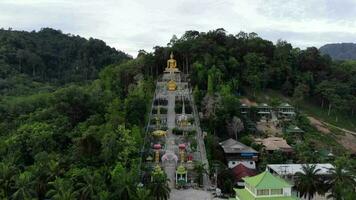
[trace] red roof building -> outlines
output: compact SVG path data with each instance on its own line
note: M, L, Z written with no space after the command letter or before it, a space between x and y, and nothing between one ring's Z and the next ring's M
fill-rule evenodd
M257 174L256 171L245 166L245 165L241 163L237 165L233 168L232 169L232 173L234 174L235 180L236 183L241 182L242 182L242 178L246 177L255 176Z

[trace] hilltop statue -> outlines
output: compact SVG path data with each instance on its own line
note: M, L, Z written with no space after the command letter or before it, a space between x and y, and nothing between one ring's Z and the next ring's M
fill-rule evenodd
M171 52L170 57L169 61L168 59L167 62L167 68L171 69L175 69L177 66L176 60L174 58L173 52Z
M165 71L168 72L179 72L178 68L177 67L177 63L175 59L174 58L173 52L171 52L170 57L169 61L168 59L167 62L167 67Z

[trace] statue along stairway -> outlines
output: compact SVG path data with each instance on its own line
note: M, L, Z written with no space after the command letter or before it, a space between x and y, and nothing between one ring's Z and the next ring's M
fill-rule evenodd
M169 185L172 189L176 187L177 180L181 180L183 176L177 176L178 172L178 168L183 166L186 170L184 178L188 186L194 181L194 173L193 164L190 159L194 161L198 161L203 163L208 172L208 162L206 156L203 134L200 127L199 117L197 109L191 94L192 92L187 81L182 81L180 71L168 64L166 70L162 77L157 82L150 115L146 131L145 143L150 142L149 146L143 145L147 148L151 148L151 150L142 150L142 154L154 150L156 158L151 161L144 160L147 158L142 158L143 161L152 163L152 166L159 166L163 168L169 180ZM184 100L183 103L182 113L176 114L176 100L180 100L178 99L186 99L191 109L191 114L185 115L184 108ZM197 147L193 149L189 140L189 138L182 135L176 135L173 130L175 130L178 129L186 133L192 130L196 131L194 137L197 143ZM203 185L206 190L210 185L210 181L208 176L204 173L203 180ZM188 127L182 127L179 121L184 116L188 124L188 117L193 119L189 123ZM160 131L165 133L159 140L151 135L155 131ZM160 110L161 107L166 111L161 116L159 111L158 114L152 114L152 110ZM156 100L166 102L162 105L158 105L154 103ZM160 122L155 127L153 118ZM190 155L189 160L186 154ZM160 149L161 146L165 148Z

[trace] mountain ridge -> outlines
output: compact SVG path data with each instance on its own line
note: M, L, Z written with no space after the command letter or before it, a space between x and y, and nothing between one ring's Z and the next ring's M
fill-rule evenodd
M356 60L356 43L329 43L331 44L326 44L320 47L319 49L322 54L327 54L334 60Z

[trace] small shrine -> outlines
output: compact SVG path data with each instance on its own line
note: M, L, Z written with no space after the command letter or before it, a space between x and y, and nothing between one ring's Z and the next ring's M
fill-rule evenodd
M185 151L186 145L184 144L179 144L179 148L180 160L182 164L185 160Z
M189 124L188 117L185 113L185 107L184 100L183 98L182 113L182 114L178 116L177 122L178 126L182 128L188 126Z
M155 153L155 161L158 165L160 158L160 154L159 156L160 152L161 146L160 144L156 144L154 145Z
M182 185L186 184L188 179L187 176L187 171L185 167L181 164L182 165L179 165L176 171L176 184L178 184Z

